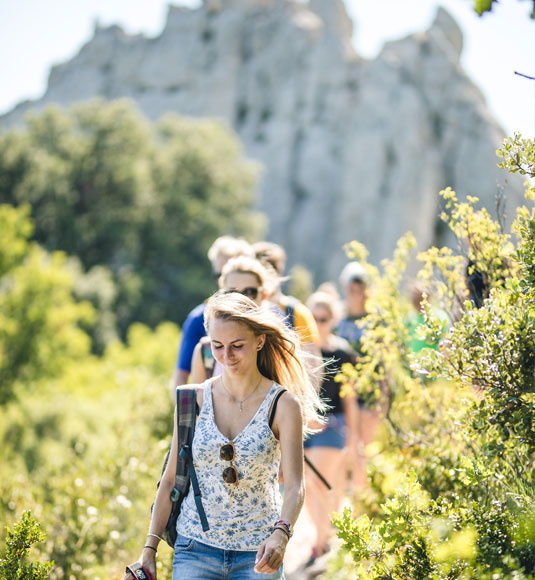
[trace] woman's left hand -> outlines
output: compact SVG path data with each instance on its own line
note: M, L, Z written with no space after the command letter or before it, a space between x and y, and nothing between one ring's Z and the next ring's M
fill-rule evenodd
M256 557L256 564L254 569L256 573L271 574L277 571L282 564L283 559L288 539L284 532L280 530L274 530L267 540L262 545L258 551Z

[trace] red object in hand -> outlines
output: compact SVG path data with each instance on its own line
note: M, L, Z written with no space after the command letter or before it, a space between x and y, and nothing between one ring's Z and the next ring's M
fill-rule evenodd
M153 580L152 576L146 570L138 561L126 567L126 572L131 574L135 580Z

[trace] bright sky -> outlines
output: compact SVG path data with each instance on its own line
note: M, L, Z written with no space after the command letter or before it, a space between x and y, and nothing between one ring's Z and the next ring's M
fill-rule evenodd
M347 9L355 24L354 42L357 50L362 56L370 58L376 55L385 41L428 29L439 4L448 9L462 28L465 41L462 63L466 71L483 92L492 112L508 134L519 131L526 137L535 138L535 82L516 75L515 71L535 77L535 21L528 18L531 0L503 0L491 12L480 19L473 11L474 0L346 0ZM6 112L21 100L38 98L44 93L50 65L68 60L92 37L94 24L97 19L102 25L119 24L129 33L142 33L149 36L158 35L164 25L169 0L0 0L0 113ZM175 0L176 4L198 5L198 0Z

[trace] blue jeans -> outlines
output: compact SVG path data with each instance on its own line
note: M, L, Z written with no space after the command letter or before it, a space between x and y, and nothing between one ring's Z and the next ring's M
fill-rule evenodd
M261 574L254 571L256 551L238 551L226 550L210 546L195 540L178 535L174 548L172 580L285 580L282 567L274 574Z

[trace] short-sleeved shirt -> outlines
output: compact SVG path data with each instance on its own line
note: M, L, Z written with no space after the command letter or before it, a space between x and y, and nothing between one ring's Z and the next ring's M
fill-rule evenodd
M430 348L434 350L438 350L438 342L428 342L424 339L419 337L417 330L420 325L427 325L424 314L413 309L408 316L405 322L406 327L409 331L409 341L408 345L412 352L418 352L424 348ZM450 326L450 320L445 311L434 307L431 307L432 314L441 321L443 325L443 330L441 339L445 336Z
M357 324L365 315L359 317L351 316L347 316L340 321L334 332L336 335L348 341L351 347L357 354L362 352L360 344L365 329L359 324Z
M184 371L191 372L193 353L195 347L202 337L206 335L204 324L204 317L205 303L202 303L193 309L188 315L182 327L181 338L176 364L176 369Z

